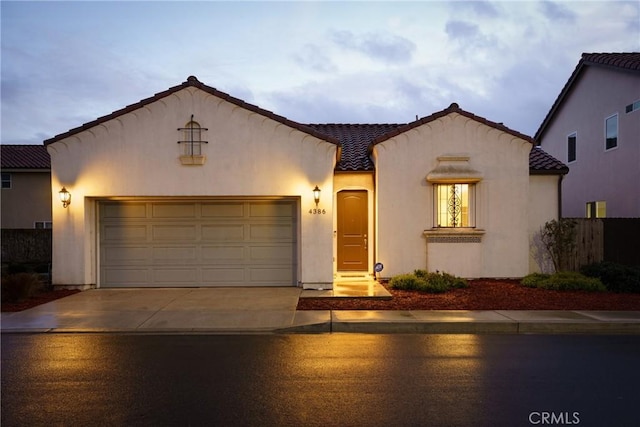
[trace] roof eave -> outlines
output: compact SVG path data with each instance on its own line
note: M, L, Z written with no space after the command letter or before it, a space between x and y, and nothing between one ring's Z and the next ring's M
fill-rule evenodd
M141 108L149 104L171 95L171 94L189 87L195 87L208 93L240 107L259 114L320 139L330 143L338 145L339 143L337 139L324 135L309 127L298 123L252 104L247 103L226 93L220 91L201 82L195 76L189 76L186 81L181 84L172 87L151 97L147 98L104 116L46 140L42 143L46 146L94 127L100 124Z

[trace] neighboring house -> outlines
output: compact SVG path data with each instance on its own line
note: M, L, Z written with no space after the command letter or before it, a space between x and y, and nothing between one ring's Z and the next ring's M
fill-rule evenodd
M52 193L66 187L72 199L68 207L54 203L53 282L57 285L84 287L197 286L298 286L329 289L336 280L373 276L375 263L384 263L383 278L422 267L468 277L520 277L536 269L531 242L543 223L558 216L558 183L568 168L540 149L532 149L534 139L462 110L455 104L442 111L408 124L347 125L339 124L300 124L232 97L202 83L192 76L179 85L44 142L52 160Z
M585 53L557 98L536 134L535 139L548 153L569 165L571 172L562 183L562 217L640 217L640 124L640 53Z
M46 147L39 145L11 145L1 144L0 148L1 176L1 228L14 229L51 228L51 184L50 159Z

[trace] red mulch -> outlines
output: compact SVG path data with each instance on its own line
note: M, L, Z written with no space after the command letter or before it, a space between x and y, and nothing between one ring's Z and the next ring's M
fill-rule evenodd
M625 294L572 291L570 292L552 291L522 287L517 280L482 279L470 281L470 288L456 289L443 294L429 294L412 291L402 291L387 288L393 297L389 300L358 298L299 298L297 310L600 310L633 311L640 310L640 294ZM54 290L40 293L25 301L16 303L1 302L1 312L14 312L23 310L77 293L79 290Z
M19 302L1 302L1 312L16 312L24 310L61 298L80 292L79 290L52 290L50 291L44 291L37 294L26 300Z
M302 310L608 310L631 311L640 310L640 294L622 294L606 292L562 291L553 291L524 287L520 285L518 280L481 279L469 281L470 287L462 289L457 289L441 294L430 294L413 291L402 291L387 288L394 298L389 300L354 298L300 298L297 309Z

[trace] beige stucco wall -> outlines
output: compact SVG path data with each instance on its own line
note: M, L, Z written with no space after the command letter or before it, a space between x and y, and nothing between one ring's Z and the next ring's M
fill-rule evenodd
M49 170L37 170L30 171L18 170L3 170L3 172L10 173L12 182L11 188L3 188L1 191L1 228L35 228L35 221L51 221L52 216L50 198L51 190L51 180Z
M451 113L376 145L374 151L376 165L377 213L377 259L386 266L383 276L387 277L421 268L444 271L464 277L521 277L529 272L529 166L528 162L531 143L457 113ZM485 231L480 243L428 243L423 233L433 228L433 185L427 182L426 175L438 165L437 157L446 154L463 154L469 156L469 166L483 174L483 178L476 186L476 229Z
M553 265L546 253L539 240L540 230L546 222L554 219L558 219L559 206L558 193L559 182L561 179L561 175L531 175L530 182L529 209L529 231L530 245L529 272L553 272Z
M333 193L333 171L335 164L336 146L199 90L189 87L136 110L47 146L51 156L54 230L53 249L53 282L59 285L95 285L97 280L96 200L108 198L182 198L248 196L271 197L296 197L300 199L299 252L299 281L313 283L332 283L333 207L330 199L322 203L327 215L308 215L307 211L315 206L311 189L317 184L327 196ZM184 137L177 129L186 125L191 115L205 129L201 137L209 142L201 147L207 161L201 166L183 166L179 160L183 147L176 142ZM64 185L72 195L72 204L65 210L57 199L59 190Z

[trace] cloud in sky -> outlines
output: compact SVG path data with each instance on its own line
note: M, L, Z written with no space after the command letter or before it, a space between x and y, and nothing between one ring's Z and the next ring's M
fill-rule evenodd
M174 86L195 74L203 83L301 123L336 122L408 122L458 102L463 109L533 135L584 52L640 51L640 5L636 2L514 2L465 1L459 2L132 2L1 2L1 46L2 143L36 143Z
M412 55L417 46L411 41L398 35L379 33L369 33L362 35L357 35L348 30L333 31L331 37L334 43L346 49L361 53L369 57L374 60L379 60L391 64L403 64L411 61Z

